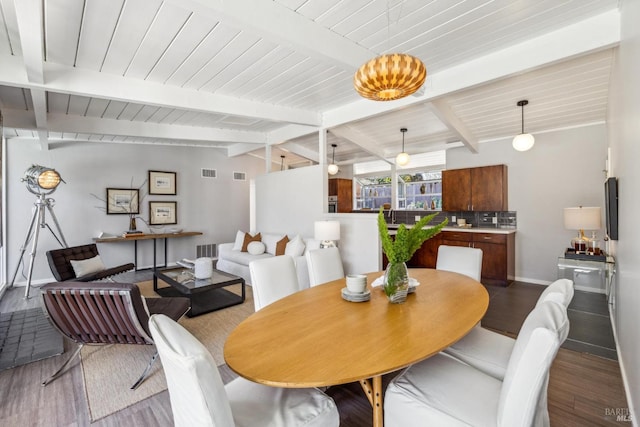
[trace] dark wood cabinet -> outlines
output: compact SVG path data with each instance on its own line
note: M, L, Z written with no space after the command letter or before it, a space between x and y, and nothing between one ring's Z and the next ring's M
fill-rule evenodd
M353 188L352 180L340 178L333 178L328 180L328 196L337 196L337 213L347 213L352 212L353 200L352 194Z
M506 286L515 279L515 233L507 234L479 233L473 233L473 247L483 250L482 275L482 282L485 284Z
M482 167L450 170L444 170L442 175L443 211L508 211L508 188L507 184L508 172L506 164Z
M424 242L422 246L416 251L410 260L406 263L409 268L436 268L438 249L440 245L472 247L478 248L483 251L481 282L486 285L493 285L506 286L515 279L515 233L505 234L456 231L443 231L434 237ZM383 252L383 269L387 267L388 260Z

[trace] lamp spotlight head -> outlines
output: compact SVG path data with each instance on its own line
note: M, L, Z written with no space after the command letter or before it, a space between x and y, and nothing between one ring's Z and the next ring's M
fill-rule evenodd
M38 195L44 194L45 195L53 193L59 184L64 181L58 172L54 169L38 165L33 165L26 171L22 180L26 185L29 192Z

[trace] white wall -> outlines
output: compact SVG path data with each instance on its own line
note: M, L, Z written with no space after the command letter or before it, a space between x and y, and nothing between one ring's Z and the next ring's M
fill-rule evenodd
M637 242L640 241L640 228L637 224L637 215L640 210L640 198L638 192L640 181L640 146L638 142L640 137L640 56L640 3L636 0L622 0L620 5L621 15L621 43L616 54L611 80L608 118L611 153L611 175L619 178L619 240L612 245L616 256L616 297L613 315L614 331L617 337L618 353L634 425L638 425L640 414L640 254Z
M304 168L287 170L258 176L255 180L256 198L255 202L257 227L255 231L285 233L289 235L299 234L305 237L314 237L314 222L318 220L333 219L339 220L341 224L341 238L338 243L344 263L346 275L380 270L380 246L376 223L376 214L323 214L324 205L323 182L327 178L320 165Z
M576 232L563 228L563 208L577 206L604 206L604 172L607 146L605 125L596 125L582 128L537 134L535 145L529 152L518 152L511 147L511 139L480 144L479 154L472 154L465 148L450 149L447 153L447 168L451 169L498 164L508 164L508 195L509 211L517 211L516 256L516 279L532 283L547 283L557 278L557 259L569 245ZM601 229L597 236L602 240L604 233ZM604 229L604 208L602 223Z
M153 200L178 201L178 224L174 227L203 232L203 236L169 239L168 258L170 263L184 257L195 257L195 245L232 241L237 229L247 229L249 225L249 186L251 178L264 171L264 162L249 156L229 158L219 149L185 147L97 143L93 142L68 144L42 151L36 141L12 139L7 144L7 270L7 281L11 279L19 258L19 250L25 239L35 198L20 180L31 165L36 164L55 168L65 181L50 197L56 200L54 211L69 246L90 243L101 231L119 235L128 228L128 215L108 215L100 209L105 203L92 197L91 192L104 199L107 187L129 188L133 179L134 188L139 186L147 179L148 170L177 171L177 196L148 196L141 202L141 217L148 219L148 201ZM41 230L32 283L51 280L52 276L46 260L46 251L60 247L47 229ZM108 266L133 261L133 243L98 244L101 257ZM152 241L138 242L139 266L143 267L152 265ZM200 178L201 168L217 169L218 179ZM247 172L247 181L232 181L233 171ZM31 245L24 254L26 276ZM158 253L162 262L163 246L159 240ZM139 220L138 229L144 231L149 229ZM15 283L26 282L19 272ZM53 221L47 212L47 222L55 229Z

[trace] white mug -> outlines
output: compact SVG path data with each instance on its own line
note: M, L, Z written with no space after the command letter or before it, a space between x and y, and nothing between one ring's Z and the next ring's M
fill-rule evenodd
M346 275L346 282L347 288L350 292L355 293L361 293L365 292L367 283L365 275Z

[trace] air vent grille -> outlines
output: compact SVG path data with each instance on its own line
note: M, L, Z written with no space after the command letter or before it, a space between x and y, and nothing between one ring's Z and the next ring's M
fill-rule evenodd
M204 178L217 178L217 170L213 169L202 168L201 171L201 177Z
M246 173L242 172L233 172L233 180L244 181L246 180Z

